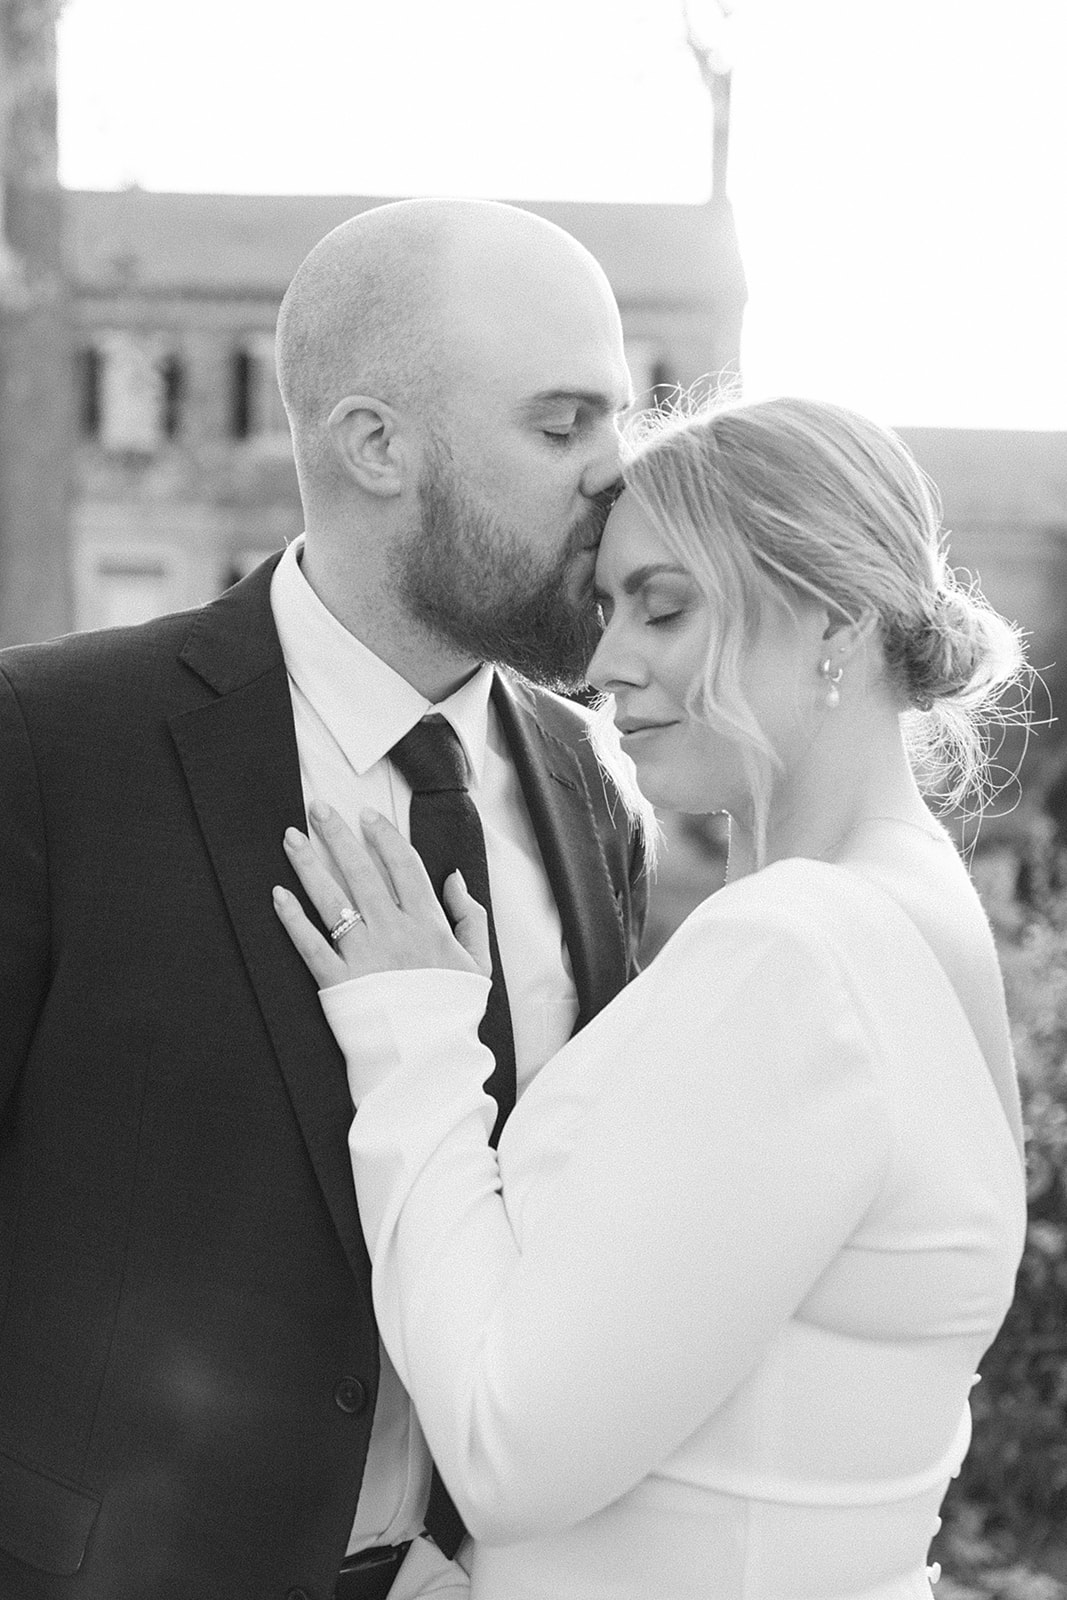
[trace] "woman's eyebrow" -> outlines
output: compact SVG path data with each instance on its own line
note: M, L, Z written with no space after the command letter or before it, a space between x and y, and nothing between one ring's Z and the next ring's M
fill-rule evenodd
M635 595L651 578L664 574L688 576L685 568L673 563L662 562L645 564L629 573L622 583L623 591L628 595Z
M624 593L629 596L635 595L654 577L666 574L688 578L689 574L685 568L676 564L663 562L646 564L631 571L623 581L621 586ZM594 598L599 602L609 598L607 592L594 586Z

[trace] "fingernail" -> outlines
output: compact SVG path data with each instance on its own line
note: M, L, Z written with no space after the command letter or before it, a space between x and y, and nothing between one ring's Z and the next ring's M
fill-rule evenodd
M360 819L362 823L369 826L377 823L380 819L381 814L377 811L368 807L364 807L360 813Z
M286 847L291 848L297 848L303 840L304 836L294 827L291 826L286 829L283 840Z
M317 800L310 803L309 812L311 816L316 822L321 824L326 822L330 814L330 808Z
M282 903L289 897L287 892L282 886L276 885L272 889L272 897L275 903Z
M465 879L460 869L455 869L455 875L464 891L467 889Z

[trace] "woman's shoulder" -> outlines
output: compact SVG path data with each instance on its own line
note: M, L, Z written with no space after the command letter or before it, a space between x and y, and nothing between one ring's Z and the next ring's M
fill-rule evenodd
M934 956L923 931L888 883L846 865L807 858L787 858L724 887L694 910L660 953L676 964L676 981L685 981L686 972L698 964L727 983L733 975L746 976L755 961L776 974L777 988L818 987L826 1004L833 993L847 1005L880 989L889 970L899 974L907 968L912 982L938 982Z
M871 861L840 862L798 857L783 859L728 885L700 904L691 919L711 927L762 927L781 936L821 945L834 930L848 931L859 924L910 923L918 937L924 932L924 907L951 902L957 924L963 911L971 911L978 924L986 925L981 905L958 857L953 864L957 870L941 879Z
M987 1062L1007 1081L1010 1077L1010 1039L997 953L984 911L962 863L957 856L944 868L870 859L845 863L799 858L780 861L724 889L700 906L679 932L679 969L698 959L725 974L745 972L755 958L780 976L775 987L794 993L817 990L824 1006L835 996L843 1008L866 1018L895 1012L903 999L914 1012L952 1015L961 1038L972 1034Z
M853 1009L852 991L862 987L863 952L869 948L868 930L878 928L880 893L829 863L797 859L777 863L720 889L689 914L638 980L655 988L657 1003L685 1012L694 1005L730 1005L739 993L750 999L753 988L765 990L768 1003L787 1002L790 1009L803 994L828 1017Z
M698 906L689 919L695 929L714 937L730 937L746 932L824 950L828 932L867 918L888 898L886 890L847 868L826 861L792 857L773 864L723 887Z

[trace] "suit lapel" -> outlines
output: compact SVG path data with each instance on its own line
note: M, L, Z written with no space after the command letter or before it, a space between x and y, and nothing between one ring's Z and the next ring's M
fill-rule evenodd
M306 824L288 682L269 604L270 569L262 568L199 615L182 654L184 662L217 692L217 698L172 719L171 728L207 848L313 1166L346 1253L369 1301L369 1265L359 1224L346 1141L352 1110L342 1059L317 1002L314 984L273 912L270 890L275 881L302 893L280 846L285 826Z
M627 950L621 914L601 847L591 801L577 756L566 744L549 733L498 672L494 681L493 698L519 777L561 921L574 972L579 1002L578 1028L582 1026L622 989L627 977Z

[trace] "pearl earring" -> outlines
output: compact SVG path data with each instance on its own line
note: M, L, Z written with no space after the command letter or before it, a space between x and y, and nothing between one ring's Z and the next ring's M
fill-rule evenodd
M843 676L843 666L839 665L834 669L831 662L831 658L827 657L822 662L819 670L827 685L825 703L829 709L834 709L839 705L840 699L839 685Z

